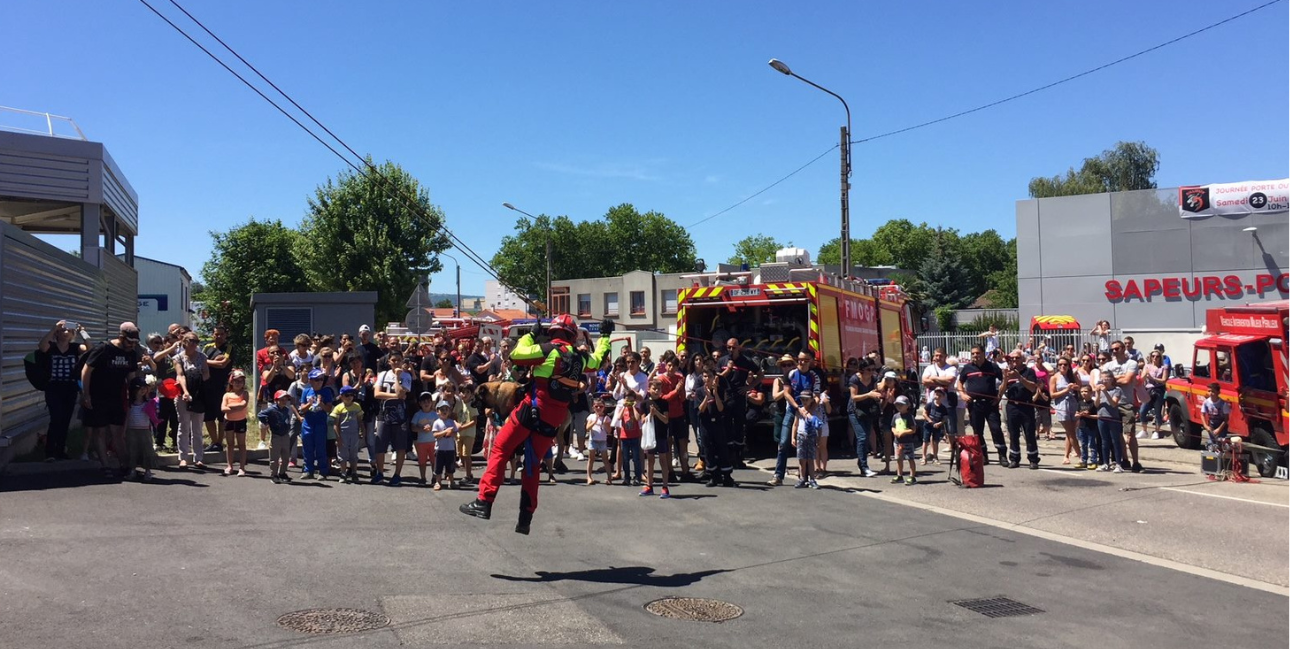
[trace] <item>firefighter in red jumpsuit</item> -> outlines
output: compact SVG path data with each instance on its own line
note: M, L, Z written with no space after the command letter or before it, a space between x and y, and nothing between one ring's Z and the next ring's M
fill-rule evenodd
M585 372L594 372L610 348L609 336L615 325L609 318L600 323L601 336L591 354L579 352L575 347L579 329L571 316L563 314L554 318L546 330L552 340L543 343L543 329L540 323L521 338L511 355L512 363L532 368L532 377L523 398L504 424L496 437L481 480L477 500L460 506L461 513L490 520L492 507L505 476L506 463L522 444L524 451L524 458L519 519L515 532L529 535L532 517L537 505L541 461L550 449L561 425L569 413L569 407Z

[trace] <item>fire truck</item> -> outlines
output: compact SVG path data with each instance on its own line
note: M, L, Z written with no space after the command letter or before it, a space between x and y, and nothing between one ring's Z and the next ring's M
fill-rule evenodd
M710 354L715 350L725 353L726 340L735 337L763 369L765 387L779 374L777 362L784 353L795 356L802 350L810 351L824 372L833 405L831 422L843 427L844 377L846 362L876 351L886 367L914 380L919 366L915 336L917 317L901 287L889 280L847 280L827 275L819 269L782 261L762 265L756 270L721 270L690 275L694 286L677 291L676 344L679 352ZM770 426L770 419L759 422Z
M1232 435L1241 437L1259 474L1264 477L1288 477L1289 455L1289 390L1288 367L1289 333L1289 302L1279 301L1245 306L1207 309L1206 337L1195 342L1191 374L1183 370L1167 382L1166 410L1176 444L1183 448L1200 448L1204 422L1201 416L1201 407L1211 383L1217 382L1221 389L1221 398L1232 405L1227 429Z

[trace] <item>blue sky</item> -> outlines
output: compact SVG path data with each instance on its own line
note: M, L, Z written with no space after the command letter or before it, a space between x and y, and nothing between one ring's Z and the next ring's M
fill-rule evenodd
M690 225L758 191L837 143L844 110L835 99L767 67L771 57L844 96L852 109L855 140L947 115L1079 73L1262 4L1262 0L1213 2L968 3L786 2L276 2L188 0L182 4L357 150L400 163L426 186L455 233L487 259L516 219L503 200L530 212L593 219L623 201ZM853 147L852 233L863 238L889 218L903 217L970 231L991 228L1014 235L1014 205L1032 176L1057 174L1121 140L1143 140L1161 151L1160 186L1277 178L1288 176L1287 3L1280 4L1107 70L977 114ZM0 105L72 116L91 139L105 143L141 197L138 254L184 265L197 275L210 250L209 230L222 230L253 217L299 222L315 187L344 165L134 0L7 0L0 28ZM710 266L728 256L736 239L763 232L813 250L839 233L839 155L834 152L756 199L689 230ZM487 275L462 258L464 293L480 293ZM434 292L455 290L449 263L430 283ZM149 0L169 16L184 18L165 0Z

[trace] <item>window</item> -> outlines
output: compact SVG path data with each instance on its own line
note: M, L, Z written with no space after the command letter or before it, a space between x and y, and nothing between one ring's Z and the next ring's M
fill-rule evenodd
M313 330L313 314L311 308L279 308L267 307L266 312L266 329L275 329L281 332L281 341L291 341L296 335L304 333L310 334Z
M1215 358L1216 368L1216 377L1220 382L1229 383L1233 382L1233 376L1231 360L1231 351L1227 348L1220 348L1216 350Z
M1210 368L1208 360L1208 355L1209 351L1198 347L1195 351L1193 366L1193 377L1210 378Z
M629 312L634 316L643 316L646 314L645 299L645 291L632 291L630 294L631 311Z
M677 310L677 295L678 291L674 289L661 291L661 313L666 314L675 314Z
M578 316L589 317L591 316L591 294L578 294Z
M551 289L550 302L550 309L553 314L566 314L571 313L571 308L570 296L568 287L554 287Z
M604 293L605 313L606 316L619 316L618 292Z

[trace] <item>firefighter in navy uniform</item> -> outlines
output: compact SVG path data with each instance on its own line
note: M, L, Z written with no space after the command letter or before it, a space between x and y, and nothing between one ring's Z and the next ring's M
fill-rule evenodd
M493 502L504 479L506 463L522 445L524 458L519 519L515 531L527 535L537 503L541 461L553 444L559 427L568 415L574 392L580 388L584 372L594 372L610 348L609 336L615 324L607 318L600 323L601 336L592 354L576 351L578 328L571 315L563 314L554 318L546 330L551 340L543 343L543 329L540 323L520 338L510 357L513 364L532 368L532 377L523 398L497 434L481 480L477 500L460 506L461 513L490 520Z

